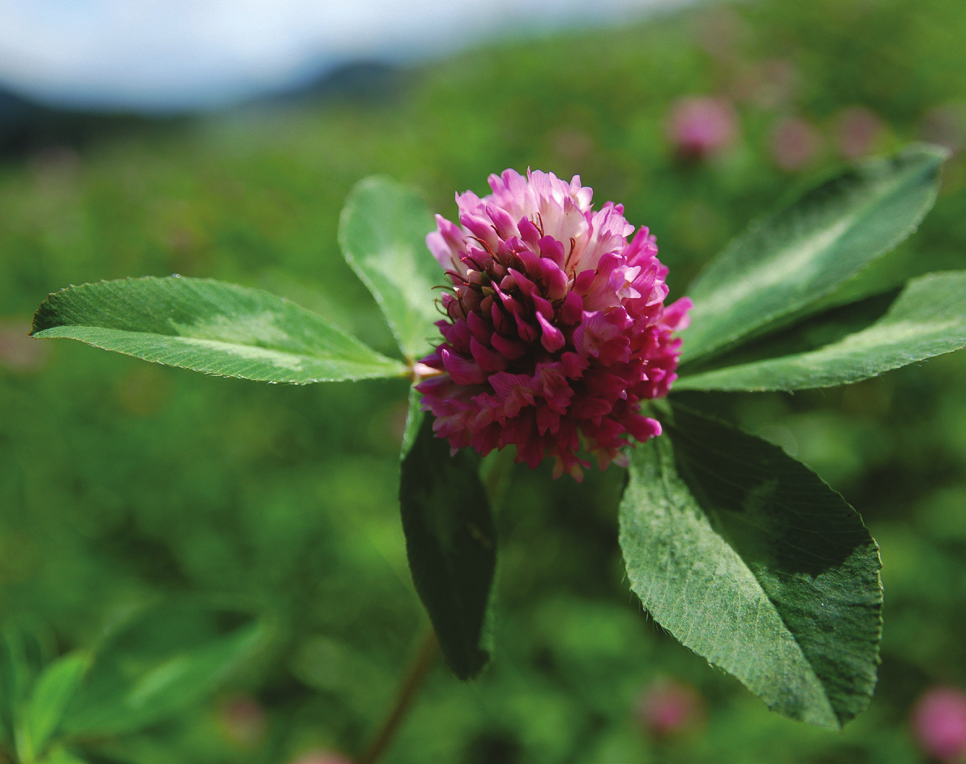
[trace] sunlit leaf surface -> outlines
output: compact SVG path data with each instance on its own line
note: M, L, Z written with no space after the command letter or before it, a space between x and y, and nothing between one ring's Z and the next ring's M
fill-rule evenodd
M217 375L263 381L302 384L317 382L400 376L407 372L403 363L386 358L327 323L323 318L290 302L263 291L205 279L170 277L116 280L71 287L50 295L34 316L33 336L41 338L68 338L149 361Z
M371 177L360 182L349 195L341 217L339 239L345 258L375 297L404 355L411 360L416 360L430 350L431 340L438 332L433 323L441 318L436 309L434 287L444 282L444 274L425 244L426 235L435 227L432 215L420 197L411 189L381 177Z
M785 210L754 225L711 262L686 292L694 300L690 328L684 331L682 363L725 349L792 314L799 318L808 305L823 298L911 233L932 205L936 197L940 167L948 152L928 145L913 145L890 158L869 160L811 191Z
M955 351L966 346L966 272L928 275L911 281L884 317L867 328L814 351L737 365L681 378L675 385L675 389L755 391L808 389L850 383L935 356Z

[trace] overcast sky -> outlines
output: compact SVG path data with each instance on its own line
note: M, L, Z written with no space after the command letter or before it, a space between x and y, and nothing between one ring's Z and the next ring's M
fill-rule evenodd
M435 56L493 36L532 33L569 24L606 23L639 17L656 7L679 5L685 0L345 0L27 0L0 0L0 83L59 104L168 110L220 105L283 84L302 73L353 60L372 59L399 62Z

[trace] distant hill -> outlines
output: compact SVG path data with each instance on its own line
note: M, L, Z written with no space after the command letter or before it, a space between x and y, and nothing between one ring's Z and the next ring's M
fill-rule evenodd
M359 61L341 65L333 69L328 67L314 75L304 76L297 84L255 101L257 103L321 101L339 100L366 103L376 103L395 98L408 85L412 71L379 61Z
M62 109L46 105L0 86L0 159L16 158L52 146L80 148L92 142L130 131L191 121L197 115L189 113L172 116L163 116L132 113ZM366 104L376 104L394 100L409 79L409 71L383 63L370 61L352 63L305 76L296 84L250 100L226 110L315 103L351 101Z
M53 146L83 147L89 143L129 131L165 123L184 121L185 117L173 117L158 118L130 113L83 111L54 108L32 100L6 89L0 88L0 158L14 158Z

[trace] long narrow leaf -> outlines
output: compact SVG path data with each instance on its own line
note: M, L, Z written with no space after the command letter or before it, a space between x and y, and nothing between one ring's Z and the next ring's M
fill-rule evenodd
M24 760L33 761L45 748L57 731L90 662L90 656L83 652L74 652L63 656L47 666L38 678L25 709L17 744L18 752Z
M620 538L631 586L649 613L685 646L738 678L773 710L799 720L837 729L868 705L875 683L882 600L877 546L855 511L812 472L773 445L702 416L676 409L669 433L635 449L620 510Z
M322 317L264 291L203 279L169 277L129 279L70 287L51 295L35 313L32 336L43 338L68 338L149 361L217 375L263 381L302 384L317 382L403 376L408 372L402 363L385 357L328 324Z
M49 658L45 629L39 624L21 624L11 623L0 631L0 743L14 744L19 736L18 730L22 724L25 708L38 676Z
M726 349L789 316L802 317L809 309L911 233L932 205L937 194L939 170L948 152L928 145L912 145L893 157L868 161L809 192L790 208L751 227L718 256L687 290L694 303L690 328L684 331L682 363Z
M885 316L868 328L814 351L732 366L691 376L684 376L675 383L675 390L732 390L736 391L791 390L825 387L855 382L919 361L966 347L966 272L930 275L911 281Z
M116 628L96 649L93 661L63 718L62 729L65 735L108 735L134 731L155 723L189 707L211 692L231 671L252 658L267 636L266 624L234 608L200 602L169 603L144 610Z

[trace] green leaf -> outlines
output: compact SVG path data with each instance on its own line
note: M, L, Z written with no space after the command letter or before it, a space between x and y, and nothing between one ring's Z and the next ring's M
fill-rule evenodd
M403 376L408 372L402 363L384 357L330 325L318 315L264 291L210 280L177 277L128 279L71 287L50 295L35 314L32 336L43 338L68 338L150 361L221 376L299 384L327 381Z
M106 735L134 731L159 721L195 703L208 694L233 670L251 658L266 636L265 625L237 609L197 602L167 604L142 611L113 631L96 650L92 664L62 723L63 734Z
M694 303L690 327L683 332L682 363L720 352L791 317L801 318L808 310L910 234L936 200L940 167L948 153L942 148L914 144L892 157L870 160L812 190L786 210L755 225L735 241L704 270L687 291Z
M731 390L735 391L792 390L825 387L856 382L896 368L966 347L966 272L927 275L911 281L883 318L867 328L814 351L736 365L681 378L675 384L675 390Z
M457 677L464 680L476 676L489 660L487 624L496 559L496 535L489 504L472 459L463 449L451 457L448 442L433 435L431 417L424 417L420 431L403 458L401 468L400 503L410 569L416 589L429 615L446 662Z
M48 648L45 630L26 626L11 624L0 631L0 741L12 744L16 741L25 703L44 664L48 658Z
M444 274L425 244L426 235L434 229L434 219L422 199L411 189L383 177L370 177L359 182L349 195L341 216L339 239L346 260L375 297L405 357L414 361L430 351L432 339L439 333L434 324L440 318L433 289L444 282Z
M791 718L837 729L865 708L875 687L882 598L877 547L857 513L816 475L771 444L700 415L677 408L667 433L634 450L620 510L620 538L631 586L651 615L680 642L713 664L733 674L772 709Z
M78 688L90 661L89 654L82 652L75 652L63 656L47 666L38 678L24 710L21 733L17 740L18 753L23 760L31 761L41 754L58 729L66 711Z
M411 386L409 390L407 416L402 439L400 457L401 462L408 455L411 450L422 427L425 414L420 407L421 395L415 388L415 386Z
M58 748L49 752L43 759L39 760L38 764L87 764L87 760L79 757L67 749L62 748Z

